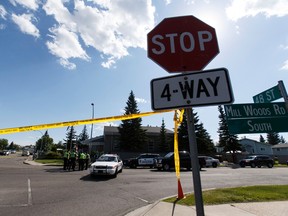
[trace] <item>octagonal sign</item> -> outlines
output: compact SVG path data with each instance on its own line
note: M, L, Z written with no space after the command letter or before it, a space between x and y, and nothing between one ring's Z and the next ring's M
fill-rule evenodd
M219 52L218 44L215 29L202 21L193 16L183 16L179 17L166 18L161 22L147 35L148 53L148 57L151 59L168 72L173 72L198 71L203 69Z

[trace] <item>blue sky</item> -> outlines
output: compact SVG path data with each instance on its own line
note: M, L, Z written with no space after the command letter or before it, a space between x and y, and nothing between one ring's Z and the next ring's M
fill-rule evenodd
M193 15L216 29L220 52L204 69L226 67L229 72L236 103L253 103L252 96L276 85L280 79L287 85L288 75L288 1L275 0L271 1L251 0L193 0L84 0L6 0L0 2L0 83L0 129L7 128L92 118L92 103L94 103L95 118L121 115L131 90L133 91L138 102L138 107L141 112L151 112L150 83L152 79L171 75L147 57L147 33L166 17ZM217 106L194 108L213 140L218 141L217 133L219 120ZM33 144L42 136L43 130L4 135L0 137L21 145ZM143 125L160 126L163 117L168 129L173 129L173 113L166 113L143 118ZM49 133L56 143L65 139L66 128L49 129ZM94 125L93 136L103 135L103 125L119 125L121 122L109 122ZM258 140L260 134L248 134L243 136ZM82 130L83 126L76 126L78 135ZM284 138L288 140L287 133L283 133ZM90 134L90 125L86 125Z

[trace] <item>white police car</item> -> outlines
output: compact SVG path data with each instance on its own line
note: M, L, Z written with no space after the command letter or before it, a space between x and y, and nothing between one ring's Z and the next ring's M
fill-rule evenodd
M90 167L90 174L91 176L102 175L106 175L116 177L118 173L122 172L123 168L123 163L119 156L114 154L103 154L95 161L97 162L92 163Z

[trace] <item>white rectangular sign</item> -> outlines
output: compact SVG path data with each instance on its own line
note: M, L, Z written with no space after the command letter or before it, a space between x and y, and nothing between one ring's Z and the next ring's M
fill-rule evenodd
M228 72L227 68L220 68L218 69L208 70L197 72L189 73L173 76L159 78L151 80L151 92L152 110L159 110L190 107L214 105L229 104L233 102L234 100L232 89Z

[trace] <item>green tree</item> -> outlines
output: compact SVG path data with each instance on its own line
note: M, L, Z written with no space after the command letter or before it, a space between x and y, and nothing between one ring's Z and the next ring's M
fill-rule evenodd
M13 141L12 141L8 147L8 149L13 150L17 149L16 148L16 146Z
M165 152L169 151L169 141L167 139L166 128L165 123L163 118L162 121L162 122L160 130L160 134L159 141L160 139L159 146L159 150L163 152Z
M282 135L280 138L280 143L286 143L286 141L284 137Z
M9 144L8 145L8 140L6 139L0 139L0 149L2 150L7 149L7 148Z
M79 142L89 139L89 135L85 124L82 131L79 135L78 138L78 140Z
M51 151L52 148L54 144L53 142L53 138L50 137L48 133L48 129L43 136L39 139L36 142L36 150L41 150L39 151L46 152Z
M215 148L213 143L208 132L207 131L204 127L203 123L199 123L199 118L195 112L193 110L194 125L195 129L196 139L198 151L199 154L210 154L213 152L215 152ZM183 120L178 129L178 136L179 150L184 150L188 151L190 150L189 145L188 128L187 121L187 117L186 113L184 113L183 118Z
M70 126L67 128L66 139L64 139L64 143L66 147L66 149L70 150L74 148L76 144L77 139L76 132L73 126Z
M235 161L235 154L237 150L242 150L241 145L239 144L237 135L230 134L228 128L228 124L226 119L226 115L222 106L218 106L219 116L219 126L218 130L219 136L219 147L223 147L224 151L227 152L232 152L234 163Z
M279 135L279 133L275 132L271 132L273 133L267 133L267 142L272 145L275 145L281 142Z
M118 128L120 134L120 138L119 141L121 149L126 150L134 151L143 150L144 146L145 142L146 144L147 137L145 132L146 131L142 129L142 123L141 125L142 119L140 118L134 118L136 119L122 120L122 122ZM133 91L131 91L127 101L124 110L125 111L124 115L136 114L141 113L139 112L137 104Z
M260 134L259 142L265 143L265 140L263 136L261 135Z

